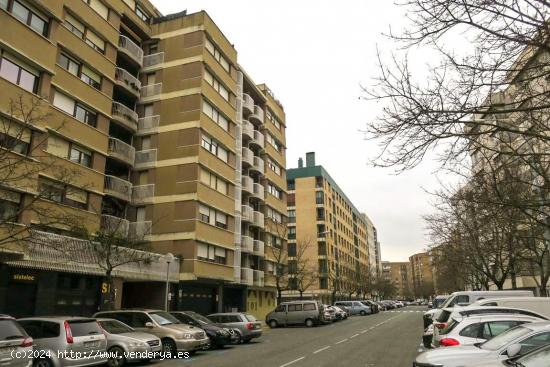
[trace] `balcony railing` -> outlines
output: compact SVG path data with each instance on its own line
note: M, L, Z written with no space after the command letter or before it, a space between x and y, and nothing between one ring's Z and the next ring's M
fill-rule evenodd
M253 208L247 205L242 205L241 210L242 219L245 221L250 222L252 222L254 217L253 214L254 213Z
M254 112L254 102L251 96L247 94L243 94L243 111L249 114Z
M257 256L264 257L265 253L265 246L263 241L258 240L254 240L253 247L253 254Z
M265 191L264 186L258 183L254 183L253 186L253 195L257 198L263 200L265 199Z
M147 150L137 151L135 154L135 169L137 170L150 168L154 166L156 161L157 161L157 149L151 149Z
M162 83L158 83L154 84L146 85L140 88L140 97L143 98L151 97L160 95L162 91Z
M246 236L242 236L241 241L241 252L246 253L252 253L254 249L253 244L254 241L252 237Z
M126 106L118 102L113 102L112 107L112 116L115 120L120 122L129 128L133 131L137 131L138 114L134 111Z
M164 62L164 52L161 52L153 54L147 55L143 57L143 68L148 67L160 64Z
M249 285L253 285L253 269L243 267L242 269L241 267L241 283L244 284Z
M143 51L140 46L139 46L126 36L120 35L119 42L119 50L123 51L141 66L143 65Z
M156 115L152 116L142 117L138 119L138 134L143 133L147 133L152 132L157 128L158 128L160 120L160 115Z
M129 226L130 222L128 220L114 216L103 214L101 217L101 230L110 235L116 234L122 237L127 237L129 232Z
M264 113L263 109L259 106L256 105L255 104L253 113L249 116L249 121L250 121L257 124L263 124L264 122Z
M132 192L132 203L136 205L151 203L154 197L155 193L155 184L149 184L147 185L142 185L134 186Z
M259 157L255 156L254 155L253 162L253 169L261 173L263 173L265 168L265 165L264 160Z
M251 139L255 136L253 134L254 130L254 127L252 123L251 123L247 120L243 120L242 129L242 134L250 139Z
M119 85L123 85L133 93L135 94L139 94L141 86L141 82L134 76L124 69L116 67L115 72L115 79Z
M131 222L129 225L129 238L136 241L143 241L146 236L151 234L152 230L152 221L144 221L140 222Z
M251 144L254 144L262 148L265 146L265 140L264 136L260 131L256 130L254 130L253 133L253 139L251 140Z
M109 137L108 151L111 156L130 165L134 166L135 152L135 148L132 146L120 140L115 138Z
M243 147L242 150L242 159L243 163L245 163L251 166L254 164L254 157L253 153L249 148Z
M263 287L264 285L264 272L262 271L257 270L253 270L253 285L255 286L259 286Z
M253 214L253 221L252 223L256 226L262 228L264 227L264 214L260 212L256 211L254 211Z
M132 189L132 185L129 181L110 175L105 175L104 190L106 194L113 196L125 201L130 201L131 197Z
M252 194L253 192L254 186L253 188L254 183L251 177L246 176L242 176L242 190Z

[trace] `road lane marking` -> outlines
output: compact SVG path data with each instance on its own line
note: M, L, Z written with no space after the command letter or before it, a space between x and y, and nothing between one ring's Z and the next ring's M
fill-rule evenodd
M330 346L325 346L327 347L324 347L313 352L313 354L316 354L321 352L330 348Z
M366 329L366 330L361 331L361 334L367 333L366 332L370 329Z
M340 341L335 343L335 345L337 345L344 342L348 341L348 338L347 338L345 339L344 339Z
M296 359L280 366L281 367L286 367L299 361L303 360L306 357L304 356L301 357Z
M350 339L354 338L358 336L359 336L359 334L355 334L351 336Z

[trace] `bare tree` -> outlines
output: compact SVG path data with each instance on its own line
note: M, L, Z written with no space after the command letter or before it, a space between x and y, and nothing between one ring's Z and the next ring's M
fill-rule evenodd
M318 273L317 268L318 266L315 258L312 258L308 252L311 249L312 239L298 239L294 245L293 254L289 253L288 265L289 277L289 289L298 291L300 299L302 299L305 292L318 281ZM289 248L292 244L288 244Z
M266 256L274 260L275 271L273 275L275 279L275 284L277 291L277 303L282 302L282 293L289 289L288 257L287 245L283 239L280 247L274 246L267 246L266 251L270 255ZM273 227L279 238L286 239L288 230L287 230L286 226L275 225Z

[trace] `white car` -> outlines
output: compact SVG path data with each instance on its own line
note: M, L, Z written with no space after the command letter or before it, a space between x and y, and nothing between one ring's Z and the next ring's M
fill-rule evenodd
M509 367L513 366L524 367L545 367L549 366L550 356L550 345L537 349L527 354L520 357L507 359L502 361L496 361L491 363L483 362L480 364L473 364L468 367Z
M523 355L539 347L550 344L550 322L537 322L535 323L523 324L507 331L492 339L480 345L464 346L458 346L450 348L440 348L424 352L418 355L413 363L413 367L468 367L473 364L492 363L514 357Z

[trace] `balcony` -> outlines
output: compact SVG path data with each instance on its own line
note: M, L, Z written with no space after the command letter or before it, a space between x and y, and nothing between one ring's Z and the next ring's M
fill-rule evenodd
M253 113L248 117L249 121L255 124L256 125L260 125L264 123L264 113L263 109L259 106L256 105L255 104Z
M115 80L117 85L122 87L134 95L134 96L139 98L141 85L141 82L135 77L127 71L121 68L116 67L115 72Z
M253 164L251 168L251 169L260 173L263 174L264 172L265 167L263 159L259 158L261 157L254 156L253 159Z
M103 214L101 217L101 230L107 234L110 235L115 233L119 236L123 237L127 237L129 232L129 227L130 223L128 220L121 218L109 215Z
M242 181L241 179L242 185L242 189L243 191L248 193L251 194L253 193L253 186L254 184L252 178L251 178L247 176L242 176Z
M155 84L151 84L141 87L140 92L140 96L141 98L145 98L152 99L151 97L152 97L156 96L160 98L160 95L162 91L162 83L157 83Z
M254 102L251 96L245 93L244 95L243 93L243 111L245 114L246 115L250 114L254 112Z
M106 175L104 185L104 192L108 195L112 196L124 201L130 201L132 192L132 184L128 181L114 176Z
M252 207L251 207L247 205L242 205L241 210L241 212L242 220L248 222L252 222L254 217L253 215L254 211L253 211Z
M146 185L133 186L131 198L132 200L132 204L136 205L151 204L154 197L155 191L155 184L150 184Z
M264 136L260 131L256 130L254 130L252 139L250 143L251 145L255 145L263 149L265 145L265 140Z
M254 157L253 153L249 148L243 147L242 150L242 160L243 164L246 164L250 166L253 166L254 162Z
M109 137L108 152L110 157L111 157L132 166L134 165L135 155L135 148L128 144L120 140L115 138Z
M254 248L254 241L252 237L246 236L242 236L241 239L241 252L244 253L252 253Z
M135 170L140 170L152 168L154 167L157 160L157 149L150 149L148 150L137 151L135 154Z
M263 287L264 285L264 272L262 271L257 270L253 270L253 285Z
M253 196L261 200L265 200L265 191L264 186L258 183L254 183L253 186Z
M160 52L153 54L144 56L143 59L143 66L144 68L153 66L164 63L164 52Z
M144 135L154 133L159 126L160 119L160 115L156 115L152 116L142 117L138 119L138 129L137 134L140 135Z
M141 222L133 222L129 224L129 232L128 237L133 240L136 241L143 241L146 236L151 234L152 230L152 221L145 221Z
M242 135L247 137L249 139L253 139L254 135L253 134L254 130L254 126L247 120L243 120L242 127Z
M118 49L125 54L131 59L137 63L141 68L143 64L143 51L140 46L139 46L127 37L120 34Z
M257 256L264 257L265 253L265 246L263 241L258 240L254 240L253 243L253 254Z
M249 268L246 268L242 267L241 270L241 282L242 284L251 285L249 286L253 285L253 274L254 270Z
M264 214L258 211L254 211L253 213L253 217L252 224L255 226L262 228L264 228Z
M118 122L128 128L134 133L137 132L138 114L134 111L126 106L118 102L113 102L112 107L112 119Z

